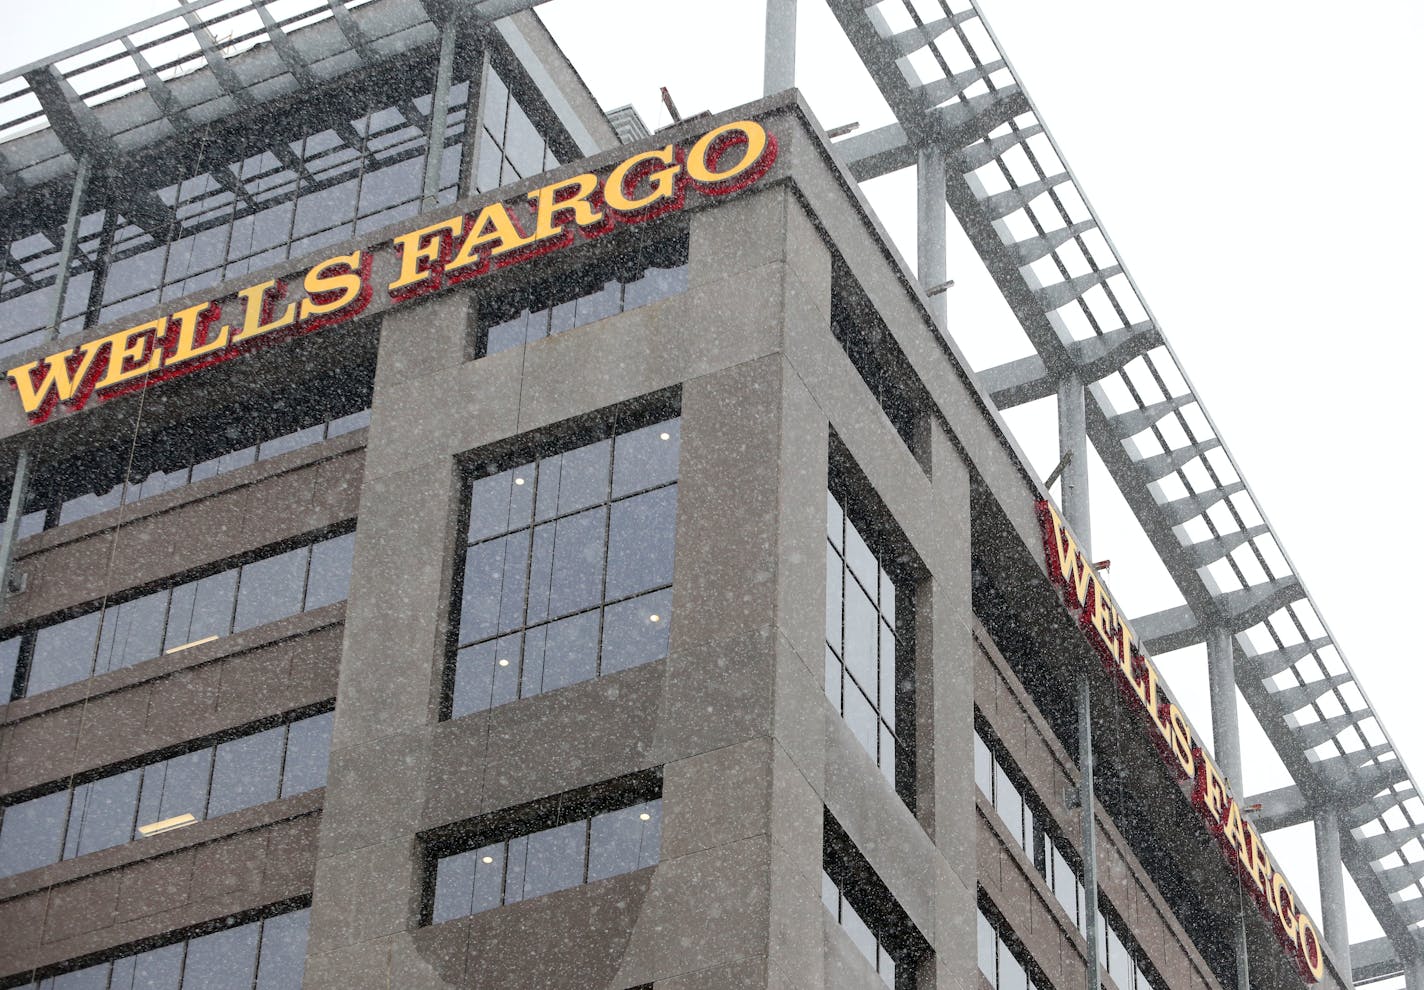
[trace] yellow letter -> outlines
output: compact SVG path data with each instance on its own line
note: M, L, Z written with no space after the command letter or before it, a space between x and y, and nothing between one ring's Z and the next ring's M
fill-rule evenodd
M730 123L714 129L699 139L690 150L686 167L688 177L706 193L715 195L733 191L755 181L774 160L777 146L758 122L746 120ZM746 145L740 161L729 169L719 171L720 159L725 151L737 144Z
M509 209L501 203L495 203L483 208L476 218L456 257L446 267L447 273L478 265L482 259L481 248L494 244L490 252L491 258L528 245L534 240L525 236L520 232Z
M1263 841L1259 833L1248 820L1244 824L1250 840L1252 855L1250 874L1261 895L1269 898L1271 880L1276 871L1265 849Z
M1194 792L1194 798L1199 807L1203 808L1217 824L1222 823L1226 800L1224 783L1219 772L1212 761L1203 753L1198 750L1196 766L1196 780Z
M304 279L304 288L309 297L300 302L298 319L303 321L313 316L334 313L350 305L359 298L363 287L363 277L361 272L362 252L357 251L351 254L328 259L310 268ZM328 274L328 269L339 269L334 273Z
M221 349L228 345L231 327L223 326L212 340L199 342L199 337L206 334L207 327L220 317L220 308L211 301L193 306L172 315L172 325L164 340L174 339L174 328L176 328L176 341L171 352L163 361L166 368Z
M388 286L390 294L403 296L414 294L410 287L436 277L436 284L430 288L439 287L439 269L436 263L442 257L448 257L450 244L463 228L463 216L457 216L393 238L393 243L400 255L400 271L398 277Z
M231 337L231 342L237 344L288 326L296 321L296 302L289 303L280 317L272 318L271 311L284 295L285 284L277 280L269 281L243 289L237 294L244 302L244 317L242 329ZM223 333L230 331L231 327L223 326Z
M1226 818L1223 827L1223 838L1236 852L1244 870L1249 872L1252 868L1252 855L1247 837L1244 830L1239 805L1234 798L1228 798Z
M1292 890L1283 874L1276 872L1272 877L1270 883L1270 899L1277 915L1277 920L1289 940L1298 945L1298 928L1297 921L1298 915Z
M52 355L40 362L32 362L10 370L8 376L17 389L26 414L46 413L55 401L69 402L76 397L76 391L89 373L98 352L111 338L107 337L81 344L73 350ZM44 371L36 387L34 373L43 366ZM71 369L69 358L78 356L78 363Z
M1194 775L1194 748L1191 730L1181 709L1174 703L1169 706L1169 721L1171 730L1169 740L1172 750L1185 777L1190 778Z
M96 385L97 390L104 390L134 378L139 378L159 368L162 357L161 349L154 346L155 337L166 328L168 318L164 317L112 335L107 338L111 343L106 372Z
M661 149L649 151L630 157L614 168L607 178L604 189L604 204L617 213L630 214L645 210L660 202L675 202L680 192L676 178L682 170L682 165L676 162L674 145L668 145ZM649 172L647 177L652 189L647 195L632 199L627 187L630 176L635 183L641 180L636 171L641 166L651 162L669 166Z
M1323 953L1318 933L1309 917L1301 911L1297 917L1298 943L1305 966L1313 982L1319 982L1323 975L1324 964Z
M597 177L592 174L582 174L561 182L544 186L530 194L529 198L536 210L536 225L531 240L536 242L554 238L565 231L567 221L554 225L555 216L572 211L572 222L581 228L590 228L605 222L605 215L587 201L598 189ZM573 189L576 194L562 199L558 195L561 191Z
M1045 502L1041 506L1045 541L1048 545L1047 559L1051 578L1068 591L1073 606L1081 609L1085 604L1092 576L1082 557L1071 534L1052 506Z

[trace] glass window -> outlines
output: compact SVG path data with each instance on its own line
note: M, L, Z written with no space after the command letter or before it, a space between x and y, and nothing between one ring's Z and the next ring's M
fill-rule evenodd
M111 604L101 612L93 612L27 633L14 647L0 642L0 661L4 660L6 648L22 658L24 641L33 643L28 676L11 679L25 681L20 694L33 694L194 645L228 634L345 599L349 585L352 535L347 533L126 602Z
M188 945L183 977L184 985L202 987L206 990L250 990L255 974L259 936L258 925L245 925L191 939Z
M300 548L244 565L240 573L233 631L238 632L264 624L300 611L309 553L308 548Z
M486 841L468 850L441 855L436 859L431 911L431 923L438 923L655 865L659 860L661 803L660 797L588 815L584 812L570 812L578 817L492 842ZM559 802L565 808L579 807L580 801Z
M487 355L528 343L681 293L687 288L687 241L685 235L666 242L637 246L587 268L577 277L566 276L481 303L482 338L476 352Z
M4 808L0 815L0 876L6 876L124 843L202 819L209 818L325 785L333 714L328 712L102 777ZM192 816L186 822L173 820L181 816Z
M860 742L908 804L913 800L913 774L910 768L910 751L897 727L897 709L911 705L911 654L902 640L908 633L908 621L897 625L895 604L899 589L836 496L828 492L828 532L826 548L826 693Z
M465 553L450 711L456 717L666 657L670 619L679 431L675 418L474 478L470 487L469 545Z

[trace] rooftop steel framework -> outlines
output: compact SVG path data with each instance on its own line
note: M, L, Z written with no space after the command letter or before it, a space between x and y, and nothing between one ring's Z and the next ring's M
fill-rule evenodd
M1263 805L1255 821L1261 831L1314 821L1324 928L1338 967L1362 983L1403 973L1411 989L1424 990L1424 946L1416 926L1424 921L1424 809L1417 786L1170 347L977 6L963 0L826 0L894 115L895 123L839 140L834 148L859 181L917 165L918 278L926 291L946 283L946 205L953 211L1035 349L1029 357L977 372L982 388L1000 409L1056 395L1059 409L1063 509L1086 545L1089 539L1086 443L1090 440L1181 593L1184 605L1132 621L1150 653L1201 643L1207 644L1216 757L1233 781L1242 779L1235 691L1244 697L1297 784L1243 800ZM425 125L442 134L454 29L535 8L541 0L192 0L177 9L0 76L0 196L68 178L75 187L61 257L71 257L86 176L93 168L182 131L428 44L440 47L436 95ZM796 0L766 0L766 92L795 85ZM1345 916L1343 862L1387 936L1351 947ZM0 557L7 564L18 512L10 511ZM928 295L942 329L948 325L944 296Z

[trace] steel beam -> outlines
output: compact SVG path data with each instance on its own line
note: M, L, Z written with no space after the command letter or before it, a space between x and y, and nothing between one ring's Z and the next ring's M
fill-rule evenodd
M455 44L458 30L453 17L441 27L435 86L432 95L432 106L429 123L421 206L422 210L433 208L438 201L445 134L455 51Z
M17 537L28 485L29 453L28 447L22 446L17 450L7 515L0 527L0 616L4 611L4 605L9 593L13 560L13 550Z
M795 87L797 0L766 0L763 87L764 96Z
M940 334L948 338L947 300L947 206L944 195L945 183L945 161L943 153L934 148L920 151L917 172L917 264L919 281L926 291L937 290L928 298L930 311L938 326Z
M1315 810L1315 830L1323 935L1333 954L1335 963L1342 975L1351 973L1350 948L1341 856L1339 822L1334 808L1328 804L1321 804Z
M1058 384L1058 424L1060 457L1069 457L1060 482L1060 499L1065 519L1072 528L1085 555L1090 554L1091 532L1085 415L1086 392L1080 379L1075 375L1067 375Z
M1234 657L1235 638L1230 629L1218 626L1209 630L1206 638L1214 756L1219 766L1239 794L1244 783L1237 706L1237 696Z

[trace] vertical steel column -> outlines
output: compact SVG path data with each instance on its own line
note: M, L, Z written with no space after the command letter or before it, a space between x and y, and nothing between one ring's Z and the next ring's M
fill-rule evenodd
M7 515L0 529L0 614L3 614L3 605L8 593L13 551L23 510L28 479L28 447L21 447L16 455L14 476ZM6 691L9 686L3 686Z
M1234 636L1229 628L1219 627L1208 631L1206 639L1213 739L1216 762L1235 789L1238 796L1243 795L1242 763L1234 671Z
M1060 380L1057 395L1060 456L1072 454L1060 478L1061 504L1065 519L1071 527L1084 554L1089 555L1091 543L1085 410L1086 395L1082 381L1075 373Z
M1084 903L1084 928L1088 954L1085 990L1100 990L1098 928L1098 901L1096 871L1096 835L1093 778L1093 755L1091 709L1091 691L1088 679L1085 675L1079 679L1078 734L1080 781L1079 797L1081 814Z
M455 19L452 15L441 28L439 56L435 86L433 93L428 144L421 205L422 211L436 206L440 182L448 108L457 30Z
M81 206L88 182L90 167L89 154L83 154L78 160L73 189L63 237L55 283L55 298L52 318L47 333L47 338L52 340L58 337L62 319L70 267L77 241Z
M461 198L472 196L478 191L479 160L484 130L484 100L488 74L493 71L490 63L488 42L482 31L479 35L479 66L471 75L462 156L462 172L459 183L459 194Z
M946 177L944 152L937 147L918 152L917 204L917 256L918 274L921 285L926 291L943 286L947 279ZM947 298L941 290L929 297L931 312L943 334L947 328Z
M1330 947L1343 980L1348 984L1351 976L1350 947L1346 910L1340 846L1340 836L1338 816L1333 806L1326 805L1318 809L1315 816L1315 833L1321 906L1321 921L1324 939Z
M764 68L764 95L777 93L795 86L796 35L797 0L766 0Z

